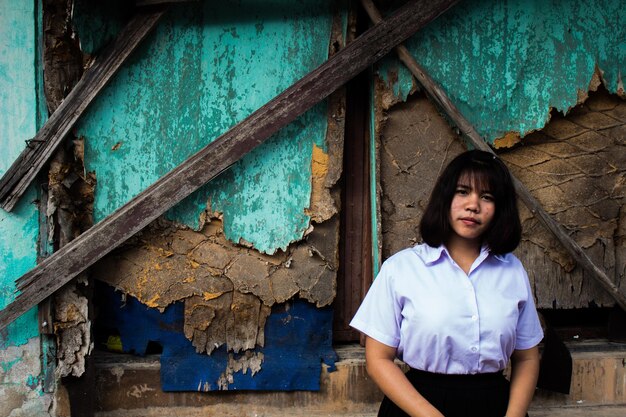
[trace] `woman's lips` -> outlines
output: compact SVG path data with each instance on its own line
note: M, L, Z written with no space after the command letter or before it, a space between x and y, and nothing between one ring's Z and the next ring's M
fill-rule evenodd
M464 224L471 225L480 225L481 223L478 219L474 218L466 217L460 219Z

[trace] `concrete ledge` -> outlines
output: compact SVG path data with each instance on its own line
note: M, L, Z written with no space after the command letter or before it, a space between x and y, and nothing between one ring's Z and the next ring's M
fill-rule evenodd
M324 368L321 373L321 388L319 392L308 392L304 391L288 392L229 391L202 393L190 392L165 393L161 391L159 376L160 366L158 356L142 358L104 353L95 354L97 371L97 406L101 416L117 415L108 412L141 410L141 416L151 416L147 410L162 410L153 415L163 415L163 409L177 407L177 415L196 416L271 416L279 410L289 409L289 415L299 415L298 411L310 416L334 415L348 416L353 414L362 416L375 415L382 395L368 376L365 368L363 348L357 345L335 347L339 358L336 372L329 372ZM626 344L617 344L604 341L570 343L574 365L571 394L565 395L538 390L532 406L534 411L563 409L567 410L584 409L591 414L594 406L607 405L613 406L626 405ZM191 414L178 414L188 407ZM539 416L557 415L556 414L535 414Z

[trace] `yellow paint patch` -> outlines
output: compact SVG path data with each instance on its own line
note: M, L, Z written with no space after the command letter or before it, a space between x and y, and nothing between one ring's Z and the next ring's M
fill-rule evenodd
M168 258L174 255L174 252L167 250L165 250L161 248L159 248L158 251L160 255L160 256Z
M322 150L321 148L314 144L313 143L312 162L312 176L315 178L325 178L328 172L329 161L330 159L329 155Z
M521 140L520 136L518 132L507 132L503 137L499 138L494 141L494 146L496 149L501 148L510 148L519 143Z
M146 302L146 305L153 308L159 307L159 304L156 302L160 299L160 295L159 294L155 294L151 299Z
M323 221L329 218L336 212L333 201L326 186L326 178L329 172L330 156L314 143L312 151L311 172L311 196L309 209L305 209L305 213L310 216L316 221Z
M223 292L215 293L204 292L203 294L203 298L206 302L207 301L218 298L219 297L224 294Z

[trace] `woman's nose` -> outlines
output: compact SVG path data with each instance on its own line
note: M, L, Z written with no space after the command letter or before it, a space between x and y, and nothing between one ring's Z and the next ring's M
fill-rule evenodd
M480 207L479 200L479 196L474 193L470 193L468 197L466 208L468 211L477 212L478 212Z

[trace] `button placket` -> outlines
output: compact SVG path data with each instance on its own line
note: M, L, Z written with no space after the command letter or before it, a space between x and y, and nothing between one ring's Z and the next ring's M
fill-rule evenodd
M470 303L471 303L472 314L470 317L470 324L472 327L472 340L470 341L469 348L472 358L471 362L473 363L474 371L478 371L479 367L480 359L479 351L480 341L480 324L477 299L474 286L472 281L469 278L467 281L469 284L469 288L472 295Z

